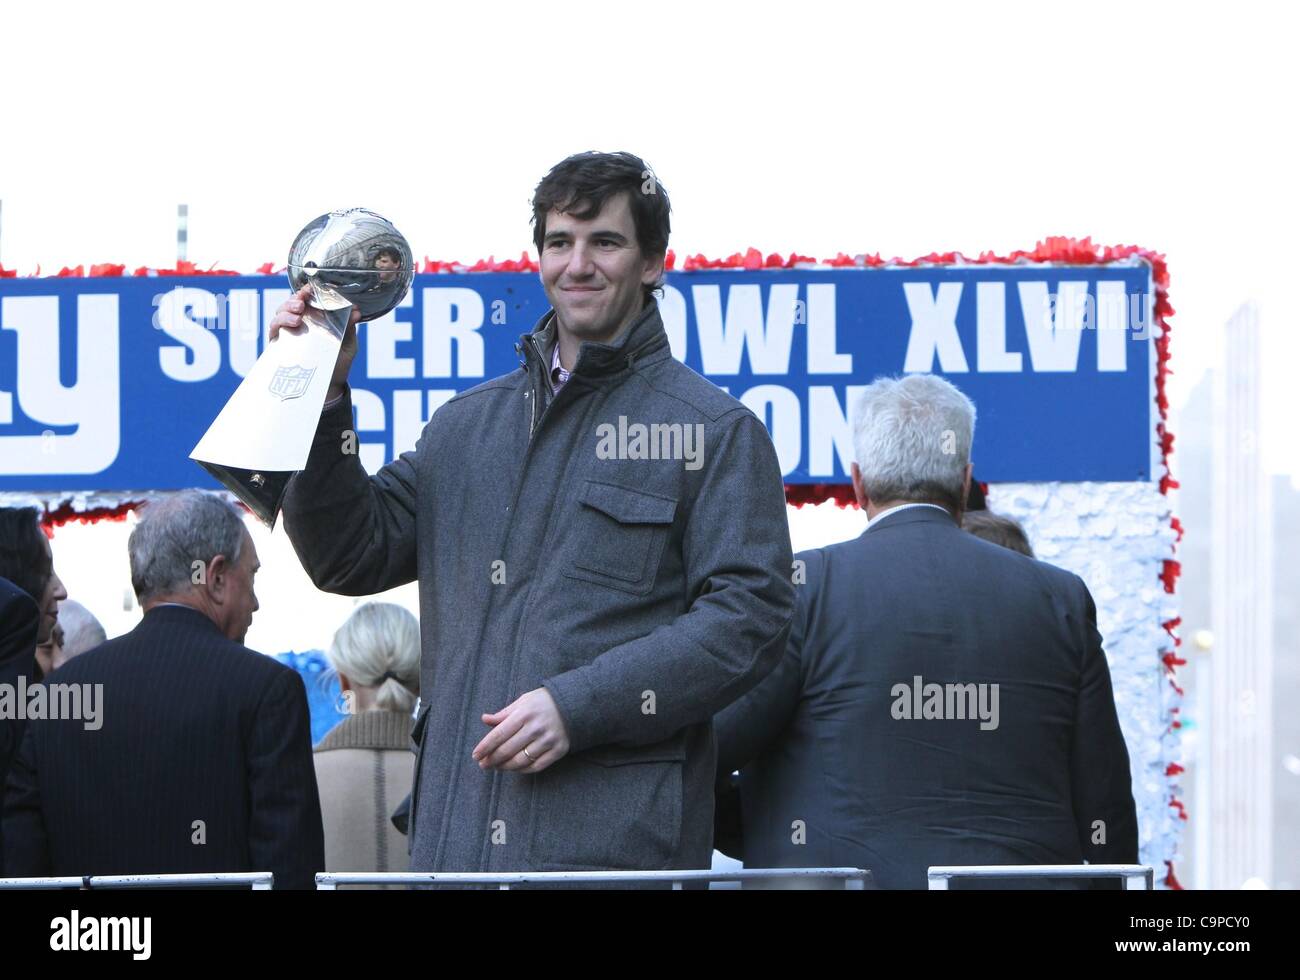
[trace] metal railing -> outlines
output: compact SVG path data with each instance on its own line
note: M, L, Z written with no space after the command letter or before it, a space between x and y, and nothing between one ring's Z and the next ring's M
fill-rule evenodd
M114 889L183 888L225 887L239 885L247 886L254 890L270 890L273 885L273 874L269 872L246 872L242 873L195 873L88 876L84 877L64 876L13 878L0 878L0 890Z
M334 890L345 885L494 886L505 891L516 885L546 886L551 885L614 884L649 885L670 883L673 890L682 890L686 883L759 883L800 885L841 881L845 890L862 890L871 879L870 871L853 868L781 868L726 871L696 870L628 872L620 871L475 873L443 872L348 872L318 873L315 877L317 890ZM271 890L274 881L272 872L121 875L0 878L0 890L196 888L243 885L255 890ZM1153 890L1155 872L1147 865L1034 865L932 866L927 871L929 890L947 890L952 879L1059 878L1119 878L1127 890Z
M970 866L931 866L927 873L929 890L949 890L949 882L953 879L1053 878L1121 878L1125 890L1153 890L1153 869L1148 866L1121 864L1099 865L1016 865Z
M682 890L686 882L753 882L785 880L792 884L842 881L845 890L863 890L871 877L870 871L853 868L785 868L779 869L749 869L730 871L694 870L630 872L620 871L474 873L430 872L320 873L316 875L317 890L335 890L341 885L391 885L398 884L428 886L493 886L506 891L515 885L545 885L619 884L648 885L670 883L673 890Z

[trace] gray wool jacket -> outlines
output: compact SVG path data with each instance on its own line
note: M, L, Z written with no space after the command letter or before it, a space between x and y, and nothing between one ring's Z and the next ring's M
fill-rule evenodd
M715 751L711 717L757 684L782 657L793 611L792 556L780 468L767 430L741 403L673 358L656 304L652 304L610 345L584 343L569 382L552 396L547 358L557 330L549 312L517 346L522 367L452 398L426 424L416 447L368 478L356 456L341 451L352 422L350 396L325 411L306 467L290 481L283 507L286 530L308 575L324 591L362 596L418 580L422 630L421 712L413 734L418 746L410 835L411 870L478 871L708 868L711 856ZM488 729L480 717L543 685L554 696L572 742L569 755L535 776L482 770L470 753Z

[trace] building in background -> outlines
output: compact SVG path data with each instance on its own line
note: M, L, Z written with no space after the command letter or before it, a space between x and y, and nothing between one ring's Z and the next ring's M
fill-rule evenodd
M1185 405L1172 416L1171 427L1176 439L1171 464L1178 486L1173 510L1186 530L1176 553L1182 569L1178 584L1182 622L1178 633L1184 641L1179 651L1187 661L1176 679L1185 692L1181 729L1186 770L1182 780L1184 803L1191 818L1177 872L1185 887L1208 888L1210 840L1208 743L1206 723L1210 713L1207 699L1212 688L1209 675L1212 644L1211 559L1211 533L1213 454L1213 372L1207 372L1193 389Z
M1300 700L1300 473L1295 481L1283 475L1273 477L1274 551L1274 758L1278 763L1274 770L1274 888L1300 889L1300 835L1295 832L1297 817L1300 813L1300 714L1294 707Z
M1184 785L1192 818L1183 877L1193 887L1238 888L1253 882L1286 889L1300 886L1300 838L1276 831L1291 825L1300 806L1300 718L1287 709L1300 694L1300 570L1291 556L1300 551L1300 493L1287 477L1270 477L1264 472L1260 441L1260 323L1256 309L1244 306L1224 327L1222 365L1197 384L1176 422L1175 474L1182 485L1176 508L1187 532L1180 548L1184 651L1189 661L1185 726L1190 760Z

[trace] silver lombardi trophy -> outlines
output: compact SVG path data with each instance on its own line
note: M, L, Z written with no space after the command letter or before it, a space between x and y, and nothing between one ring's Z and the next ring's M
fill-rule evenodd
M303 316L307 329L295 334L282 331L266 349L190 455L238 497L267 525L273 528L289 478L305 466L353 305L359 309L362 321L374 320L394 309L407 293L413 278L413 261L408 243L389 221L371 211L357 208L322 215L301 230L290 250L287 273L293 291L311 286L311 299Z

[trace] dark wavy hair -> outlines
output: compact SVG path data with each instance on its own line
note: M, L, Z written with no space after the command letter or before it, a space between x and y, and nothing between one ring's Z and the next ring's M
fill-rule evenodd
M34 507L0 508L0 575L28 593L39 604L52 574L52 560L42 544L43 531L39 522L39 511Z
M540 256L546 233L546 218L552 210L571 215L580 220L590 220L600 213L607 201L619 194L626 194L634 223L638 245L644 257L653 259L665 255L670 233L670 201L666 189L641 157L625 151L611 153L588 151L570 156L554 166L536 187L532 202L533 209L534 243ZM662 284L662 280L644 289L647 302Z

